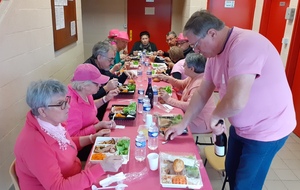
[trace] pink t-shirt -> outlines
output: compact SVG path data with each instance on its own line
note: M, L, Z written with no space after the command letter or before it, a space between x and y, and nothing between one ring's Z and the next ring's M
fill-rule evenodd
M234 126L238 135L245 138L262 141L272 141L277 140L286 136L292 132L296 125L295 114L291 91L288 85L282 61L275 47L264 37L256 32L242 29L234 27L230 36L222 53L212 58L208 59L205 72L204 79L213 82L220 94L221 99L226 93L228 80L236 75L251 74L255 74L256 78L251 90L248 102L243 110L239 113L229 118L230 123Z
M185 59L181 59L183 60L179 60L176 64L175 63L172 69L171 74L177 72L181 73L181 80L183 80L187 78L187 77L184 72L184 65Z
M70 106L66 127L67 130L71 136L83 136L96 133L96 129L95 129L94 125L100 121L96 118L97 113L97 109L94 102L92 95L88 96L88 101L90 102L85 102L81 97L71 86L72 85L68 85L68 96L71 96Z

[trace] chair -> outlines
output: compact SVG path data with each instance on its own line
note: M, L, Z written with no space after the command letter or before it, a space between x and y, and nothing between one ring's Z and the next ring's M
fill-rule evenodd
M15 190L20 190L19 184L18 182L18 178L15 171L15 161L14 159L9 169L9 173L11 177Z
M209 134L200 134L196 136L195 144L198 145L214 145L211 135L213 134L211 133L207 133ZM209 135L210 141L211 142L199 142L199 135L205 135L203 136Z
M208 161L211 166L216 170L220 172L222 172L223 177L225 176L223 183L222 188L222 190L224 190L226 183L227 181L228 183L228 178L227 174L225 175L225 155L224 157L220 157L216 156L214 150L214 146L206 146L205 148L204 146L204 151L206 158L204 163L204 167L206 165L207 161Z

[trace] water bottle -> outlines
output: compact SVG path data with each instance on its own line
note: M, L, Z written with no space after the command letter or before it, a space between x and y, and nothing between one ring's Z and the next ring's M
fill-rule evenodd
M152 150L153 150L157 149L158 145L158 135L159 131L157 126L156 126L154 122L153 122L151 126L149 127L148 132L148 148Z
M138 92L139 96L140 94L144 95L145 89L144 91L143 85L140 85L138 88Z
M151 106L150 101L148 97L145 97L143 100L143 119L144 123L146 120L146 116L149 112L150 114Z
M153 105L156 105L158 101L158 87L157 86L153 86L152 90L153 88Z
M141 66L139 65L137 72L137 80L138 82L142 82L143 78L143 71Z
M148 78L152 78L152 71L150 67L148 67L146 73Z
M143 94L139 94L138 99L138 113L143 113L143 101L144 97Z
M137 161L141 161L145 160L146 156L146 138L141 130L140 132L139 130L139 133L136 138L135 141L135 158Z
M220 133L222 134L216 134L216 140L214 144L215 144L215 154L220 157L222 157L226 155L227 143L227 137L225 133L225 132ZM224 121L223 120L219 120L217 124L216 125L216 126L220 124L223 125L224 123Z

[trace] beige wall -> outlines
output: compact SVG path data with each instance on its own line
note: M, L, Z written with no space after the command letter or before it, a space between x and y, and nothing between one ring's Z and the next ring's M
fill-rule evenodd
M13 151L16 138L20 131L24 123L25 116L28 109L25 100L26 89L30 81L41 79L55 78L67 84L76 66L76 65L83 62L83 45L82 32L81 9L81 2L77 0L77 8L78 38L77 42L57 52L54 52L52 28L52 21L50 1L22 0L15 0L11 1L1 1L0 6L0 79L0 151L0 189L7 189L12 185L8 172L9 166L14 158Z
M127 0L86 0L82 2L82 16L83 28L84 50L84 57L86 58L90 57L92 53L92 48L96 42L106 40L110 29L114 29L113 28L125 31L128 30L124 28L124 24L127 24Z

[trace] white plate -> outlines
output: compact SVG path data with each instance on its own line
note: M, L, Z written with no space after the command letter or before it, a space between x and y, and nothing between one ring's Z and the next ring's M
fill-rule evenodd
M109 146L116 150L112 152L110 151L101 152L104 154L108 157L109 156L115 155L119 155L119 151L117 149L117 143L122 139L124 139L129 140L128 154L126 155L121 155L123 158L123 164L127 164L129 160L130 151L130 138L128 137L97 137L94 144L92 151L92 155L90 156L90 162L95 163L99 162L101 160L93 160L92 157L93 154L95 154L104 148ZM112 140L116 141L113 143L114 142L109 143L109 141L113 141Z
M160 182L162 186L162 187L171 188L181 188L196 189L200 189L203 185L199 167L199 165L197 162L195 155L191 153L170 153L160 152ZM181 175L185 177L187 182L186 184L173 184L171 179L177 175L172 170L172 162L176 159L180 159L184 162L185 166L185 168L182 173Z

